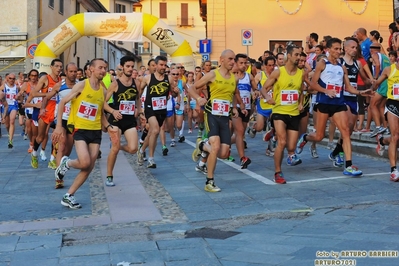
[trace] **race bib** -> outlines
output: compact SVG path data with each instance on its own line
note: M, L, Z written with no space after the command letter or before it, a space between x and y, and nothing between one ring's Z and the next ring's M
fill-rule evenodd
M393 83L392 95L393 93L393 99L398 100L399 100L399 83L395 83L394 85Z
M224 116L229 116L230 104L231 103L227 100L224 100L214 99L212 103L212 113L213 115Z
M123 115L134 115L135 107L135 101L120 101L119 110Z
M78 113L77 116L83 119L85 119L91 121L95 121L96 115L98 110L98 106L99 105L90 103L83 101L82 101L78 109Z
M70 113L71 109L70 108L70 103L67 103L64 107L62 118L64 120L68 120Z
M166 96L161 96L163 97L153 97L152 100L152 107L154 111L161 110L163 110L167 108L167 103Z
M329 83L327 83L326 89L329 90L335 90L336 94L335 98L336 96L336 98L340 98L340 93L342 89L342 86L340 85Z
M6 100L8 104L13 105L15 101L16 95L17 94L10 93L6 93Z
M346 86L345 88L344 92L344 96L351 97L355 97L358 95L350 93L346 90ZM353 88L357 89L357 83L354 83L352 82L350 83Z
M296 90L282 90L281 93L281 105L292 105L297 103L299 98L298 91Z
M247 96L243 96L242 99L243 104L245 105L245 109L251 109L250 98Z

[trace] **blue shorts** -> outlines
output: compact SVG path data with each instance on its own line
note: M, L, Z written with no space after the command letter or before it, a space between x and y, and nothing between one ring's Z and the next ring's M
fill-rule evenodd
M194 110L196 106L196 102L194 101L190 101L190 108Z
M16 110L14 111L18 111L18 106L16 105L9 105L7 113L8 116L12 111Z
M257 101L256 105L257 107L257 113L260 115L265 116L263 117L269 118L271 116L272 110L273 109L262 109L260 105L260 101Z
M168 110L167 113L166 117L172 117L174 114L174 110Z
M352 114L357 115L358 115L358 102L356 101L345 101L345 104L349 107Z
M34 108L33 111L32 116L32 120L36 121L37 122L39 118L40 109L38 108Z

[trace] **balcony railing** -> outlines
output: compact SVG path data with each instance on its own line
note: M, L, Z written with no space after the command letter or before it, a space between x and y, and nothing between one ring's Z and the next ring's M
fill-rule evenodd
M177 20L177 26L180 27L194 27L194 18L193 16L189 17L179 17L178 15Z

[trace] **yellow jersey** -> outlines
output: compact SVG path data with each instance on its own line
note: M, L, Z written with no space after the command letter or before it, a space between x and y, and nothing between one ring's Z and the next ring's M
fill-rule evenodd
M297 68L297 72L293 75L289 75L285 67L279 67L280 73L279 77L273 88L273 97L275 104L272 108L272 113L285 114L293 116L299 115L298 104L299 96L301 92L301 88L303 83L303 70Z
M262 96L259 100L260 106L262 110L267 110L272 109L273 105L269 104ZM268 78L265 72L263 71L261 71L261 78L259 82L260 84L260 88L261 90L263 86ZM272 89L268 92L272 98L273 95L273 89Z
M99 90L95 90L90 86L89 78L81 82L85 82L84 88L80 94L76 98L72 99L71 104L71 110L70 115L68 119L68 127L73 127L76 131L77 129L92 130L101 130L101 116L103 111L104 97L104 89L101 85Z
M205 106L205 111L214 115L225 116L229 116L230 110L230 106L233 101L233 96L235 92L236 86L236 81L235 76L231 73L228 79L224 78L220 73L218 68L217 70L214 70L215 76L215 80L209 84L208 89L208 100Z
M399 100L399 71L396 66L396 64L393 64L389 67L391 68L387 83L388 84L387 97L389 99L395 100Z

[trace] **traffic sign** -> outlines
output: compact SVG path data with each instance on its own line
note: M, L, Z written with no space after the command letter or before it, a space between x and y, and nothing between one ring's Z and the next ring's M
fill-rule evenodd
M252 46L253 44L253 32L252 30L244 29L242 31L241 37L242 35L242 45L245 46Z
M34 58L34 54L37 47L37 44L32 44L28 47L27 52L29 57L33 59Z
M210 60L210 56L209 53L204 53L206 54L202 54L202 62L204 62Z
M205 54L209 53L208 54L212 52L212 46L211 48L212 43L211 39L203 39L205 40L200 40L199 43L199 51L201 54Z

